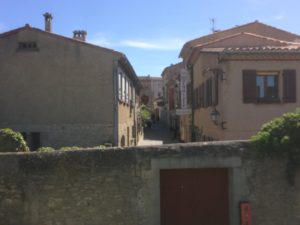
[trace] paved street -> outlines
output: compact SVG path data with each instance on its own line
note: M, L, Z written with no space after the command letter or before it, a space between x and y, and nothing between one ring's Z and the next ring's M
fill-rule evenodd
M152 145L157 145L174 143L178 143L178 141L173 139L174 135L173 131L170 130L165 124L161 123L154 123L156 124L152 124L151 128L144 128L144 140L140 141L139 146Z

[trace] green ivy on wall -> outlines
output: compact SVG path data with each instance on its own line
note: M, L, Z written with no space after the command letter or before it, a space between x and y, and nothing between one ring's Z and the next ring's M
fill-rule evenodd
M268 157L271 158L287 158L286 173L288 181L293 186L295 182L295 176L297 169L300 165L300 107L296 111L287 113L280 117L276 118L269 122L263 125L260 131L255 135L251 138L251 142L257 150L258 156L264 158Z

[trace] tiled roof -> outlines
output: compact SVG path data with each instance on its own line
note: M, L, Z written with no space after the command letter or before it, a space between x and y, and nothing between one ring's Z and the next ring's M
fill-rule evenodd
M287 52L295 52L300 53L300 45L288 45L286 46L269 46L241 47L236 47L216 48L204 48L199 51L202 52L206 52L225 53L256 53L261 52L274 53L278 52L282 53Z
M189 51L191 51L192 48L197 45L203 45L206 43L212 42L216 40L224 38L224 37L244 32L246 32L266 37L273 38L279 40L290 42L294 42L297 40L295 39L300 39L300 36L280 29L261 23L257 21L254 21L254 22L239 26L234 27L226 30L214 33L204 36L195 39L185 43L180 53L180 57L182 57L187 56Z
M232 35L226 36L212 41L204 43L194 46L194 48L200 48L209 45L225 40L240 36L249 36L268 41L277 43L281 45L289 45L294 44L294 42L290 42L277 39L255 34L246 32L240 32L242 33L237 33Z
M238 52L300 52L300 45L290 45L288 46L269 46L251 47L232 47L226 48L222 51L228 53L233 52L237 53Z

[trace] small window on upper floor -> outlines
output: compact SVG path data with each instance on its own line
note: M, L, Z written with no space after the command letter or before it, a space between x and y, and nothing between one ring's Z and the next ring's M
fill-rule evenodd
M19 42L18 45L17 51L37 51L39 50L37 46L37 43L35 42Z
M258 73L256 76L256 95L259 100L265 101L269 101L278 100L278 75L277 73L263 74Z
M266 71L247 70L243 70L243 103L265 103L296 102L297 91L296 84L296 70L292 69L286 69L282 71ZM282 91L279 92L280 87Z

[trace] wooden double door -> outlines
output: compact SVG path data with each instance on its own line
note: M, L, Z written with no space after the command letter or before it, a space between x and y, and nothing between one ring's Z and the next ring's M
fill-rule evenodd
M168 169L160 171L160 183L161 217L161 225L229 225L228 171L227 169L219 168L207 168L203 169Z

